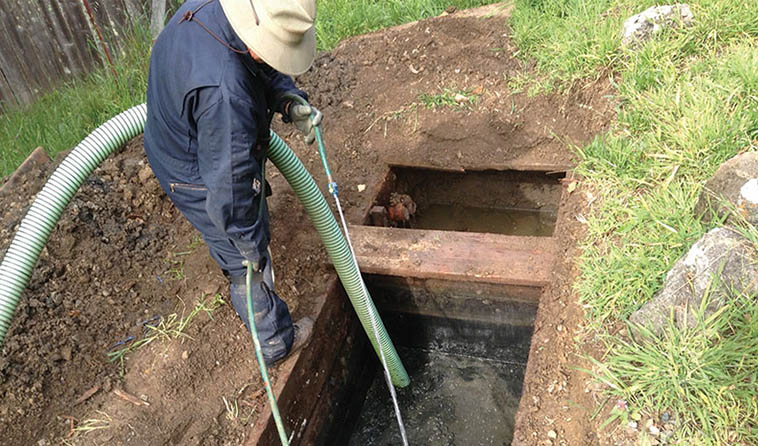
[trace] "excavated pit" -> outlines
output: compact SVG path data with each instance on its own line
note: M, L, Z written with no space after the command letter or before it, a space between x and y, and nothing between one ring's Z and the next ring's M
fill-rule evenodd
M518 407L537 303L526 296L537 294L539 290L523 289L495 289L491 287L462 286L442 281L428 281L376 276L370 276L367 284L411 378L411 385L397 392L410 444L461 445L502 445L511 443L515 413ZM353 362L348 371L344 400L335 405L335 423L329 427L328 440L323 444L370 445L402 444L394 414L393 406L380 364L372 350L365 343L358 355L366 360Z
M557 218L557 210L561 192L560 180L566 175L562 172L499 170L465 171L448 171L402 166L391 166L371 209L366 223L376 226L389 226L419 229L440 230L527 236L552 236Z
M461 445L502 445L511 443L539 300L543 287L549 283L557 247L553 237L564 172L479 170L455 172L393 165L379 186L362 225L350 226L354 249L368 288L412 381L409 387L397 390L410 444ZM311 347L301 354L281 392L280 405L294 434L293 444L339 445L375 445L402 444L381 365L336 278L320 310ZM271 422L260 426L260 441L274 441L275 429Z

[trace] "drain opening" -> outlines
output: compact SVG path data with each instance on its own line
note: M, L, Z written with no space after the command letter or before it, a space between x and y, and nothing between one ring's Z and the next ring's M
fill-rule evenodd
M566 175L562 172L518 171L497 171L493 170L454 172L392 165L379 191L364 223L375 226L389 226L422 229L488 233L523 236L551 236L554 231L561 192L560 180Z
M411 386L397 391L411 444L460 445L464 444L491 445L511 444L515 413L518 407L537 305L538 288L450 282L446 281L370 276L367 283L393 340L411 376ZM328 440L323 444L374 445L401 444L389 395L375 356L366 342L356 344L352 359L341 372L348 376L342 389L344 398L337 406L334 421L328 429Z

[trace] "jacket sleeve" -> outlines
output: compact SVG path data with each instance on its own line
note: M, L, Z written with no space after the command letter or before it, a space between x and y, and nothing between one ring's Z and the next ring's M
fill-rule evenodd
M289 116L285 112L285 108L286 102L283 98L284 94L288 93L293 93L302 97L307 101L308 97L307 93L297 88L293 80L290 76L281 73L266 65L263 69L266 75L269 79L270 86L273 91L274 97L274 103L272 109L273 110L281 114L284 122L290 122Z
M257 212L261 187L254 190L254 180L260 176L260 166L251 154L251 149L257 141L257 127L254 117L254 105L246 98L235 96L227 97L220 94L218 100L206 109L196 120L198 139L198 162L199 172L208 190L206 209L212 222L231 239L242 255L248 260L257 262L268 244L269 236L266 221L257 221Z

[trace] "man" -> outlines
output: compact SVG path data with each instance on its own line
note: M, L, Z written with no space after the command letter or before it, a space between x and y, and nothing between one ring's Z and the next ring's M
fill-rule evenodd
M321 114L314 108L292 102L293 94L307 99L307 94L296 88L290 76L303 73L310 67L315 57L315 0L188 0L171 19L156 41L151 54L147 94L148 109L144 143L148 160L163 189L182 213L202 234L211 254L229 279L232 304L248 329L244 260L255 267L253 298L256 325L266 363L270 364L281 359L308 339L313 323L308 317L293 325L287 306L275 293L269 245L269 222L266 204L267 186L261 172L269 139L269 128L274 112L281 113L285 122L293 122L311 143Z

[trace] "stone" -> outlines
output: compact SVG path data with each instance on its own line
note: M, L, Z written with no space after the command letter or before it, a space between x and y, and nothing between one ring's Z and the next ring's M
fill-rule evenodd
M642 12L629 18L624 22L621 42L623 46L628 46L646 41L661 30L667 27L677 27L680 23L686 26L692 25L693 19L693 15L688 4L678 4L674 5L653 6Z
M652 299L631 315L632 331L636 338L640 335L639 326L647 327L657 336L661 335L668 324L672 311L674 323L680 328L693 328L697 322L695 315L707 295L706 309L703 316L707 318L727 303L734 293L743 293L754 296L758 291L758 252L751 242L734 230L724 227L711 230L693 245L688 253L677 261L667 275L662 288Z
M73 352L71 346L65 346L61 348L61 352L60 353L62 357L65 361L71 361Z
M758 152L748 152L736 156L722 164L704 186L695 208L696 215L700 216L707 224L714 214L722 218L727 218L727 222L733 224L743 219L754 225L758 225ZM738 212L736 216L733 211Z
M139 180L143 185L147 183L152 177L153 179L153 173L151 167L148 165L144 165L138 173L138 178Z

